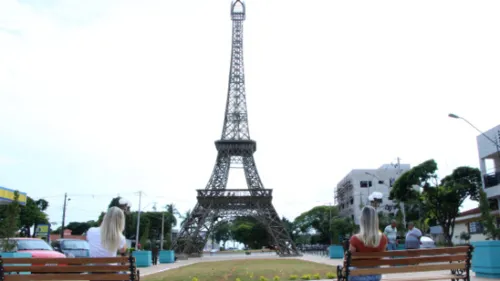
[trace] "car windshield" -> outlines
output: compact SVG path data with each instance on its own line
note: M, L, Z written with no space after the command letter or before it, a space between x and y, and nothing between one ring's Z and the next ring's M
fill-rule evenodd
M88 242L83 240L64 240L66 241L62 241L61 244L62 249L67 250L76 250L76 249L80 250L85 249L83 250L88 250L89 248Z
M34 239L20 239L18 240L17 241L17 249L20 250L46 250L51 251L53 250L51 246L46 242L42 240Z

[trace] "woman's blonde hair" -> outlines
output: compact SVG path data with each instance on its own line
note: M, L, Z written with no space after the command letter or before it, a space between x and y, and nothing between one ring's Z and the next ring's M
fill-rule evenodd
M101 244L103 248L113 252L118 250L120 246L120 242L123 236L122 232L124 231L125 225L125 217L124 213L120 208L116 207L110 207L104 217L100 227L101 240Z
M381 234L379 228L379 220L378 215L376 211L373 207L369 206L365 206L361 211L360 222L360 232L357 237L363 242L365 246L370 247L376 247L380 244Z

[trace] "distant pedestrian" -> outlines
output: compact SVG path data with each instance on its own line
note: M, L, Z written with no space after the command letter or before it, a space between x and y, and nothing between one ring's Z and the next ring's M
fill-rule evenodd
M126 240L122 233L123 233L125 226L125 217L123 211L117 207L109 208L104 217L102 222L99 227L93 227L88 230L86 234L86 239L89 244L89 251L90 257L116 257L119 250L121 253L126 252Z
M159 250L157 246L155 245L152 250L152 263L153 265L157 265L158 260Z
M420 240L422 236L422 231L415 227L413 222L409 222L408 225L408 231L406 235L405 244L406 249L419 249L420 247Z
M397 250L398 243L397 238L397 224L396 220L392 220L390 225L386 226L385 230L384 228L384 233L388 239L387 250L389 251L393 250Z

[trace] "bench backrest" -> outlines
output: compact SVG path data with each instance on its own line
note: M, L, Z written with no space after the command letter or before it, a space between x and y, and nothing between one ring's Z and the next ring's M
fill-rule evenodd
M346 267L356 267L347 274L350 276L366 275L375 274L384 274L413 272L436 271L444 270L469 271L473 247L471 246L462 246L458 247L453 247L426 249L390 251L369 253L353 252L348 251L346 254Z
M128 280L133 281L138 280L137 271L134 257L128 257L96 258L0 258L0 281L51 280L109 280L124 281Z

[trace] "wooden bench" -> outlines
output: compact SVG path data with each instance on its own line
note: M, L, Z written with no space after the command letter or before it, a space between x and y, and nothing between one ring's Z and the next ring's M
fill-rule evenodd
M470 281L470 277L471 259L473 250L473 246L461 246L459 247L454 247L427 249L407 250L390 251L369 253L352 252L348 251L345 254L343 266L339 265L337 268L337 277L339 281L347 281L350 276L375 275L383 275L383 280L400 281L441 280L459 280ZM418 275L393 276L388 278L386 274L395 274L416 273L419 272L431 272L430 274ZM445 272L437 272L450 270L449 274Z
M139 272L136 267L135 258L131 256L127 257L99 258L4 258L0 257L0 281L17 281L40 280L94 280L139 281L140 277Z

